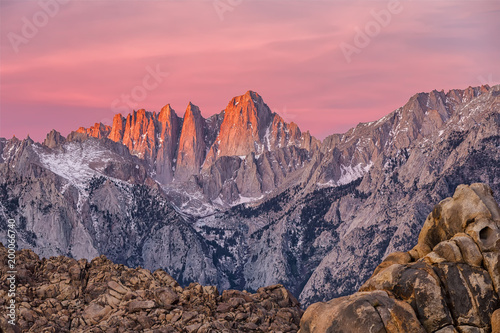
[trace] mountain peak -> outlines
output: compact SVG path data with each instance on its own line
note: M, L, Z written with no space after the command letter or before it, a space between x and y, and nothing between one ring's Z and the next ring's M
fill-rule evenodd
M226 108L223 112L224 116L218 135L207 155L205 166L211 165L219 156L245 156L252 152L257 154L261 154L265 151L270 151L292 145L300 145L301 132L296 124L288 124L278 115L272 112L259 94L250 90L243 95L234 97L228 104Z
M245 100L247 101L251 101L254 103L258 103L263 101L263 98L258 93L251 90L249 90L244 94L239 96L235 96L232 100L236 100L241 101Z
M184 118L193 116L194 117L198 118L200 117L202 118L201 112L198 106L195 105L191 102L189 102L185 113Z
M206 149L204 140L205 124L205 120L202 116L199 108L190 102L189 103L185 113L179 139L177 159L176 176L177 177L182 179L194 174L197 174L205 156L205 151Z
M98 138L103 138L108 137L108 136L111 131L111 127L107 125L105 125L101 123L95 123L94 125L88 128L81 127L75 132L86 134L86 135Z
M259 101L263 99L262 98L258 93L251 90L249 90L242 96L248 97L255 101Z
M118 113L113 118L112 128L108 138L116 142L121 140L123 136L124 126L124 119L122 115Z
M173 121L177 121L178 118L176 113L174 109L172 109L170 104L166 104L161 110L158 115L158 121L161 123L169 123L171 127L173 125L171 124Z
M243 95L234 97L228 104L224 112L224 119L220 127L220 130L216 140L216 145L209 154L208 158L215 160L216 156L244 155L256 150L256 146L262 146L261 142L269 126L272 122L272 113L268 106L264 103L260 95L252 91L248 91Z
M243 95L234 97L228 104L225 110L225 117L229 117L233 116L240 119L240 121L245 122L268 121L272 113L268 106L264 102L262 97L257 93L249 90Z
M45 141L44 139L43 145L47 146L49 148L54 148L65 142L65 138L59 132L54 129L52 129L47 135Z
M162 107L159 114L161 115L162 114L170 116L171 112L172 113L176 114L175 113L174 109L172 108L170 104L167 104L163 107Z

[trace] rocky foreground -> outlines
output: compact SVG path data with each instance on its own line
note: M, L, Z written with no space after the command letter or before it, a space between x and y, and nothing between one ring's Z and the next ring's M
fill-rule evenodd
M437 332L442 333L465 332L469 333L500 332L500 209L493 198L491 189L483 184L476 183L469 186L463 185L458 186L453 197L441 201L428 216L419 237L418 244L408 252L399 252L391 254L378 266L373 275L355 294L334 299L326 303L315 303L308 308L302 318L300 333L341 332Z
M221 295L216 287L193 283L184 289L164 270L157 270L153 273L143 268L134 269L113 263L104 256L97 257L89 263L85 258L79 261L63 256L41 259L31 250L17 251L17 311L16 326L9 325L5 313L9 298L7 294L7 249L0 245L0 270L2 274L0 282L0 332L144 332L159 333L184 332L296 332L302 313L298 302L290 292L280 285L261 288L254 294L233 290L224 290Z

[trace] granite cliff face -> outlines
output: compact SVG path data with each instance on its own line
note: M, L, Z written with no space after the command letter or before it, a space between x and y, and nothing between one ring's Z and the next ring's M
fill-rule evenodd
M197 106L189 103L183 118L179 118L169 104L158 113L142 110L134 111L125 118L119 114L115 116L111 127L99 123L87 129L82 127L75 132L86 134L91 137L106 138L127 146L132 154L148 162L152 178L167 188L176 199L175 204L192 214L202 215L207 213L199 208L200 202L192 197L201 197L204 204L209 207L218 206L227 207L238 203L244 198L256 198L275 189L285 181L287 175L309 160L312 152L320 146L320 142L308 133L302 133L295 123L288 124L278 115L272 112L257 93L248 90L247 94L233 98L222 112L205 119Z
M350 294L359 288L385 256L394 251L407 251L417 243L417 233L434 203L452 195L458 184L480 182L489 184L500 200L500 86L416 94L403 106L378 121L360 124L346 133L332 135L321 143L270 111L260 96L252 92L233 99L222 113L204 119L195 105L190 105L183 120L167 105L158 114L139 110L125 117L117 114L110 128L99 125L71 133L65 138L54 130L41 145L28 139L0 139L0 230L5 230L7 218L15 218L18 223L20 248L32 248L41 256L65 255L90 259L102 253L117 263L167 271L183 286L196 282L224 289L256 290L263 286L281 283L304 304ZM5 233L0 233L0 241L5 242ZM225 137L241 137L241 141Z
M246 94L232 99L229 103L224 112L224 119L220 126L220 130L215 141L208 154L206 163L211 164L216 160L218 156L245 156L252 152L260 155L266 151L273 151L283 147L292 146L302 147L302 134L295 123L288 124L278 115L271 112L269 108L264 102L260 95L254 92L249 92Z
M461 185L457 188L453 196L442 201L436 205L428 216L420 233L417 245L410 251L392 253L378 266L370 279L366 281L357 293L332 300L326 303L315 303L308 308L301 321L300 333L325 332L482 332L500 332L500 209L494 199L490 188L484 184L475 183L469 186Z

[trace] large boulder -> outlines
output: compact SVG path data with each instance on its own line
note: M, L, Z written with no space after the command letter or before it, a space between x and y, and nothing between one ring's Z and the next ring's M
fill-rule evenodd
M463 185L458 186L453 197L441 201L428 216L420 233L417 245L407 253L395 253L388 256L376 269L372 277L353 295L334 299L326 303L315 303L306 310L301 321L300 333L328 332L441 332L500 332L498 323L500 303L500 208L493 198L491 189L487 185L477 183L469 186Z
M367 332L380 333L388 331L395 332L425 332L425 330L417 318L413 309L408 303L389 297L387 292L378 290L371 292L359 292L353 295L334 299L326 303L316 303L311 305L307 310L302 319L300 332L312 332L316 333L331 332Z
M500 210L492 195L492 190L485 184L479 183L475 183L469 186L465 185L459 185L456 190L452 198L446 198L434 207L433 211L428 216L421 231L418 240L418 244L409 253L416 259L420 258L431 252L438 243L450 239L456 234L464 232L473 238L480 247L492 249L496 244L499 238L498 233L500 226Z

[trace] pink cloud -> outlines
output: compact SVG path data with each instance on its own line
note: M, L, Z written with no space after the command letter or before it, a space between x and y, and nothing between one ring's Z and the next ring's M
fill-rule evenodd
M18 53L13 51L7 35L11 32L20 33L24 17L29 19L41 9L37 2L1 1L1 44L0 137L29 135L40 141L50 129L55 128L66 134L79 127L113 118L111 103L123 94L130 94L148 72L146 68L159 66L168 76L138 104L153 112L169 102L180 116L190 100L198 105L205 116L221 111L232 97L250 89L259 92L271 108L320 138L332 133L344 131L360 122L379 118L405 103L412 94L423 91L458 88L481 84L479 77L500 81L500 74L497 63L500 55L500 45L496 42L500 24L497 19L500 8L500 3L495 1L477 1L401 2L403 8L359 54L354 54L350 63L346 61L339 46L342 42L352 44L356 29L364 29L369 21L373 21L372 10L379 11L387 7L387 1L332 2L320 1L275 1L264 2L244 1L232 11L224 13L224 21L220 20L211 1L98 1L69 1L26 45L20 44Z

